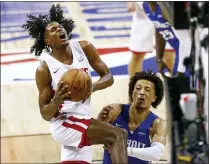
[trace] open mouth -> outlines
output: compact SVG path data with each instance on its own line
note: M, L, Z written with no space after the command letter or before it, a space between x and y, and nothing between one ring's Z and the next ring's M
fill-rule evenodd
M60 33L59 37L61 38L59 39L66 39L66 37L65 33L61 32L63 33Z
M144 102L144 98L140 98L138 99L140 102Z

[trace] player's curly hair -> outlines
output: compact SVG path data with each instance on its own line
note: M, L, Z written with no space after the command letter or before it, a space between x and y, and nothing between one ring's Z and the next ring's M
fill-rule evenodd
M156 101L152 103L152 107L156 108L161 102L163 99L164 93L164 89L163 82L157 74L157 73L154 72L150 70L146 71L134 73L136 74L130 79L129 86L129 97L132 102L133 100L132 95L134 88L135 85L138 80L142 79L150 81L154 84L155 88L155 94L157 97Z
M71 19L65 19L63 15L63 11L60 5L58 4L55 6L54 4L51 8L49 12L49 15L43 15L41 14L37 17L36 17L32 15L27 15L29 19L26 23L22 25L22 28L29 31L29 35L34 39L35 39L34 43L30 50L30 51L32 54L35 50L35 56L39 57L43 50L45 50L48 52L50 51L49 47L45 44L44 39L44 35L46 26L50 23L52 22L56 22L62 25L63 27L66 31L70 40L71 36L71 33L74 27L74 21Z

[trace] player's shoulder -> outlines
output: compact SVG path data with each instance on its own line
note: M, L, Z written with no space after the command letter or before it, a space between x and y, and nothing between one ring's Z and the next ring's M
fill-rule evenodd
M162 122L166 120L158 116L157 117L154 121L154 123L157 123L155 124Z
M166 120L160 117L157 117L154 121L152 127L155 129L157 129L165 125L166 121Z
M44 61L40 61L40 65L38 66L36 71L40 73L44 72L49 69L48 68L48 67L46 62Z
M51 77L49 69L45 61L41 61L39 66L37 67L36 72L36 77L45 78L45 79L48 78L50 79Z
M80 44L80 45L82 49L84 49L91 46L92 45L90 41L86 40L81 40L77 42Z
M94 51L95 49L94 45L89 41L87 40L80 40L82 41L78 41L78 42L85 53L86 51L87 55L88 53Z

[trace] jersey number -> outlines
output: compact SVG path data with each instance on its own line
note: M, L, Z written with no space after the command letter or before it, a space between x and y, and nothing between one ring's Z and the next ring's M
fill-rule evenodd
M162 35L165 40L173 39L174 37L173 33L172 32L168 30L166 30L158 32Z

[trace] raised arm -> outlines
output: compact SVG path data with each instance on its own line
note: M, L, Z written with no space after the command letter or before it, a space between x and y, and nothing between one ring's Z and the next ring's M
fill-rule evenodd
M100 78L98 81L93 84L93 91L100 90L104 89L112 85L114 81L113 77L107 66L100 58L95 47L89 42L87 41L80 41L80 44L87 57L88 60L92 68L99 74Z
M59 84L57 89L54 94L51 85L51 81L52 81L50 73L46 63L43 62L37 69L36 72L36 84L38 89L39 95L38 100L39 98L39 103L40 111L41 115L44 120L49 121L58 113L58 110L59 104L63 103L64 99L68 99L70 95L70 93L65 93L65 92L68 87L69 86L62 87L64 86L63 83L61 83Z

